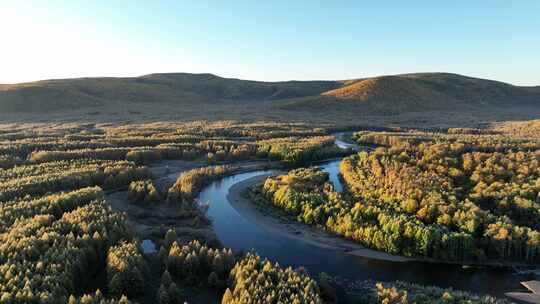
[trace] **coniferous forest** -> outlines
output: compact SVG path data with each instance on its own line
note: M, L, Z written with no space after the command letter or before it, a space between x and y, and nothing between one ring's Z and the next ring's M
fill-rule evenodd
M356 152L336 147L333 126L292 123L191 122L187 123L112 124L17 124L1 126L0 135L0 303L200 303L217 300L222 303L337 303L346 290L307 268L284 266L253 251L232 250L212 237L212 221L205 212L211 202L200 202L197 197L208 186L225 178L253 170L274 169L274 174L251 187L252 203L262 210L276 210L294 220L374 250L424 261L485 265L537 265L540 260L540 186L539 141L533 136L518 136L476 129L362 131L356 132L351 138L361 149ZM460 291L399 281L383 282L366 282L357 303L506 303L504 299ZM338 193L327 172L316 166L320 160L341 158L339 174L344 189ZM150 238L155 245L155 252L146 252L142 239ZM146 234L147 226L159 227ZM152 219L161 209L165 215Z
M517 142L508 138L492 136L468 136L398 133L356 133L359 144L381 146L370 153L362 152L346 158L340 163L340 173L346 188L345 193L336 193L328 182L328 174L316 169L295 169L282 176L267 179L262 187L261 192L268 201L306 223L315 225L371 248L393 254L439 260L468 262L475 261L517 262L538 263L540 248L540 236L538 225L540 177L539 156L536 151L537 143L533 141Z
M103 1L24 1L2 1L0 12L0 304L526 304L540 304L540 20L540 1L339 1Z

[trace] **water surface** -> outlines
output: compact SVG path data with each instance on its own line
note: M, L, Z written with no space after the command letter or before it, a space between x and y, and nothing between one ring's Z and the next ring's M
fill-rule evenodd
M369 279L385 281L398 280L465 290L480 293L487 293L502 297L505 292L521 288L519 282L525 278L513 275L509 270L499 269L464 269L458 265L436 264L431 263L411 262L404 263L383 261L349 255L341 251L322 248L291 238L279 233L268 233L255 223L241 216L229 203L227 196L230 186L255 176L264 175L270 175L273 171L257 171L230 176L212 184L201 192L200 199L204 202L209 202L208 216L212 219L215 230L222 244L235 250L254 250L261 256L277 262L281 265L294 267L305 266L311 274L322 272L358 280ZM328 164L332 169L334 165Z
M458 265L411 262L402 263L377 260L354 256L338 250L327 249L306 243L277 232L268 232L259 226L256 222L252 222L241 215L231 206L227 198L228 191L234 185L255 176L270 175L275 172L259 170L252 172L238 174L213 183L202 191L199 198L202 202L209 203L208 216L212 219L215 230L222 244L235 250L255 250L260 256L278 262L281 266L304 267L312 274L323 272L344 277L353 280L361 280L370 279L380 281L389 281L398 280L442 287L450 287L482 294L486 293L496 296L503 297L505 292L520 289L520 282L527 278L520 276L516 276L510 270L487 268L482 269L476 268L465 269ZM329 174L330 180L334 185L336 191L342 191L343 187L339 179L339 160L317 165ZM358 149L355 145L344 142L338 139L335 143L346 148Z
M147 253L153 253L157 252L156 246L154 242L153 241L149 239L146 239L141 242L141 244L142 252L146 254Z
M342 192L343 190L343 186L339 177L339 166L340 162L341 161L337 160L336 161L332 161L318 166L319 167L324 171L328 173L329 175L330 182L334 185L334 190L338 192Z

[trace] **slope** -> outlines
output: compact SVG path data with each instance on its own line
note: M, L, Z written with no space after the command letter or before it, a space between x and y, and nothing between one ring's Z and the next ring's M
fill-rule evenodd
M455 74L443 73L419 73L377 77L344 81L342 87L325 92L318 96L290 100L278 105L283 109L305 109L311 107L324 107L328 109L344 108L395 114L404 112L432 110L469 110L493 107L516 106L530 106L540 105L540 90L536 87L521 87L495 81L475 78Z
M133 102L146 103L172 103L176 105L188 105L204 102L208 103L227 100L248 100L257 101L299 97L314 95L339 87L340 82L330 81L300 81L278 82L263 82L224 78L209 74L170 73L172 74L154 74L130 78L88 78L47 80L29 83L10 85L0 85L0 110L7 112L48 112L76 108L83 108L93 106L104 106L117 103Z

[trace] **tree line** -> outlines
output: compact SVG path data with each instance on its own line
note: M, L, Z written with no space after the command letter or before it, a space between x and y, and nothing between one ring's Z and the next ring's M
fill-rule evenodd
M511 302L503 299L499 299L486 295L482 296L457 290L440 288L432 286L425 286L397 281L396 282L376 283L371 292L367 292L360 302L368 304L407 303L424 303L428 304L435 303L457 303L486 304L507 304Z
M95 266L105 263L108 248L116 244L121 240L130 238L129 230L125 224L125 219L120 214L114 213L106 203L98 200L63 214L59 219L55 219L53 215L37 215L25 219L17 220L8 231L0 236L0 297L7 303L66 303L70 295L74 293L100 269Z
M393 200L391 196L376 188L377 182L368 176L377 172L377 167L371 167L356 175L346 172L349 160L345 160L342 164L343 177L349 190L353 193L361 188L352 181L366 186L361 198L344 196L334 191L332 186L328 181L328 175L316 168L293 170L282 176L267 178L263 185L254 191L260 203L269 203L287 212L300 221L317 226L357 242L365 246L390 253L413 257L422 257L456 261L483 261L488 259L535 262L539 258L540 240L538 231L529 228L512 225L507 217L505 223L500 219L470 202L460 204L459 200L452 203L451 208L444 208L445 197L430 192L426 200L417 201L410 199ZM399 183L395 182L386 183L382 182L393 192ZM396 178L403 178L407 175L401 172L392 176ZM433 207L436 212L442 212L439 216L429 215ZM414 183L419 180L420 173L415 175ZM410 193L417 194L417 184ZM445 210L453 212L443 214Z
M155 204L164 200L164 194L160 193L156 186L152 180L143 180L139 181L134 181L129 184L128 191L128 200L132 203Z
M238 167L226 165L220 166L212 166L193 169L181 174L173 185L169 189L167 195L167 202L176 203L188 209L193 207L195 197L196 197L203 187L211 183L211 182L219 179L238 170Z
M347 152L335 146L334 142L335 138L332 136L317 136L313 137L289 137L264 140L257 142L258 146L258 155L273 160L279 160L290 166L297 166L306 165L307 163L326 159L339 156L345 155Z
M12 133L0 134L0 168L10 168L19 164L31 162L36 163L63 160L75 160L84 158L133 161L139 164L144 164L163 159L181 159L190 160L201 157L207 158L211 161L233 161L251 158L267 152L268 140L279 138L299 138L303 140L313 137L325 135L327 130L304 124L225 124L221 123L207 124L198 122L194 124L171 124L164 126L130 125L131 129L123 126L113 127L100 127L89 125L81 125L70 129L67 125L53 129L48 126L33 128L22 128Z
M136 241L122 242L108 249L106 265L107 270L108 290L110 295L134 297L141 294L144 288L144 273L147 272L145 261L139 249L139 247Z
M83 165L79 165L75 163L71 166L65 167L63 163L59 163L61 170L56 170L54 165L48 167L40 174L31 174L22 176L18 178L9 179L0 181L0 202L14 199L18 197L33 196L43 195L49 192L63 191L97 185L107 189L111 189L128 185L132 180L138 180L150 177L150 173L146 168L137 166L133 163L124 161L116 162L92 163L87 163L83 160Z
M274 264L267 260L263 260L257 255L253 253L248 253L243 259L239 261L231 271L230 275L232 282L231 287L226 289L221 304L251 303L308 303L312 304L323 303L317 283L304 272L296 269L296 271L289 267L284 269L276 263Z
M528 151L528 147L535 144L524 141L522 145L512 145L513 139L474 135L469 143L466 137L457 139L425 134L420 142L412 145L407 141L401 141L400 134L390 147L380 148L369 154L364 152L346 159L341 163L340 170L347 187L353 198L365 205L376 206L394 213L411 216L426 225L443 228L467 238L467 244L460 244L459 255L479 260L494 259L534 262L538 259L540 240L538 229L540 177L539 155L534 151ZM387 138L392 136L376 134L375 137ZM360 139L365 140L367 135L363 134Z

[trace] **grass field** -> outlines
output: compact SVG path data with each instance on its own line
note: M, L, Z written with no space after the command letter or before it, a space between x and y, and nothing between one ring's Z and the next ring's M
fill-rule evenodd
M533 119L539 117L540 88L536 87L520 87L498 82L451 74L438 73L410 74L343 81L311 81L261 82L223 78L208 74L155 74L133 78L91 78L52 80L12 85L0 85L0 119L4 122L22 122L79 121L102 122L135 121L139 122L158 121L224 120L326 123L343 126L406 126L429 127L461 126L476 127L495 122Z

